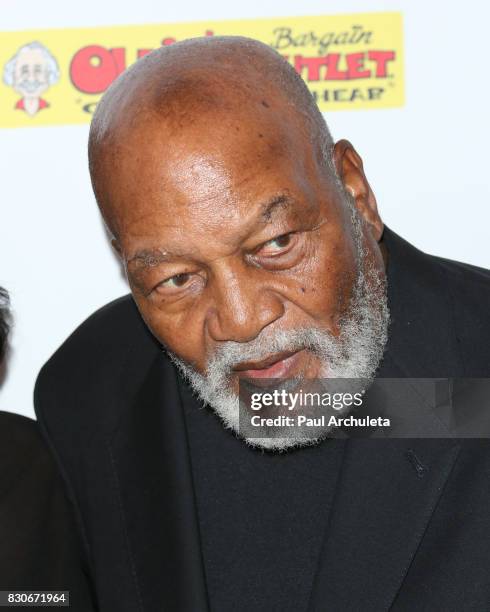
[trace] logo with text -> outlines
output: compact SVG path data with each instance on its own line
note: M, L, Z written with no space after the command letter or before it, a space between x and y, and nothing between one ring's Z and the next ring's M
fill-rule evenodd
M305 82L321 111L399 107L404 104L404 95L402 18L400 13L368 13L362 14L189 23L146 25L0 33L0 63L3 67L3 88L0 97L0 127L88 123L102 95L116 78L129 66L160 46L166 46L189 38L220 35L234 35L251 37L268 44L288 60Z

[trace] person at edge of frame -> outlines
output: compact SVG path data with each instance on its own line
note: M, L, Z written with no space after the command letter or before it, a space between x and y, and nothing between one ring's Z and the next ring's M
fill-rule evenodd
M62 597L62 591L68 591L69 609L79 612L90 612L96 610L80 543L79 531L75 523L73 508L66 495L64 484L52 455L41 435L36 421L20 414L0 411L0 591L10 591L10 597L22 602L22 592L35 591L30 595L41 600L49 595L40 592L51 591L50 596ZM8 339L11 318L9 310L9 299L7 291L0 287L0 385L7 373ZM0 610L25 609L15 606L1 605Z

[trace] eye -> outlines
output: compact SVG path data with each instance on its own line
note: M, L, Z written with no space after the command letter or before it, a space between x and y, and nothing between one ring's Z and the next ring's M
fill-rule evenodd
M188 281L190 277L190 273L180 273L169 278L162 282L159 286L165 287L176 288L180 288L184 286Z
M293 237L293 233L286 233L266 242L260 249L257 254L263 256L272 255L277 255L283 253L289 249L292 245L294 236Z
M155 292L169 296L186 290L193 285L193 279L196 275L189 273L180 273L170 277L156 285L154 289Z

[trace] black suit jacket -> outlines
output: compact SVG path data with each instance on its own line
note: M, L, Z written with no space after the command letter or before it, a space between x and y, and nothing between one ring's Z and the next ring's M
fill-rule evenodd
M39 432L37 422L17 414L0 412L0 590L59 590L70 591L70 610L85 612L92 611L90 582L71 508L65 494L65 487L56 465Z
M181 380L140 318L131 297L124 297L106 306L89 318L65 343L42 369L36 385L35 400L38 419L61 464L71 496L78 509L78 519L102 611L112 612L205 611L208 605L186 432L182 411ZM490 442L486 440L422 439L391 440L361 439L346 441L343 464L308 610L358 611L409 610L490 610ZM388 377L483 377L489 375L490 353L489 325L490 279L488 271L422 254L387 228L383 238L388 251L389 300L392 318L390 338L380 375Z

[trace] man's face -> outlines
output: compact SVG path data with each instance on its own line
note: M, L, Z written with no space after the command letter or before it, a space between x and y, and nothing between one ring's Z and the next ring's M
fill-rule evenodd
M49 84L45 58L42 52L38 49L25 49L20 54L15 65L14 84L15 90L23 96L28 97L40 97L43 92L49 87Z
M376 309L368 308L368 331L359 333L357 311L365 311L364 304L371 290L367 271L375 271L376 295L380 295L379 277L384 277L383 262L376 242L360 215L353 224L354 201L332 176L303 131L272 122L270 118L225 116L219 121L196 121L184 127L174 124L164 130L155 125L130 131L102 162L103 191L118 240L116 245L125 262L131 288L141 314L154 334L193 379L205 397L207 387L223 387L237 396L239 378L313 378L335 376L370 376L383 345L385 320ZM366 358L358 369L348 361L357 360L357 349L364 350ZM225 421L232 396L226 396L224 409L216 409ZM341 337L348 327L349 338Z

